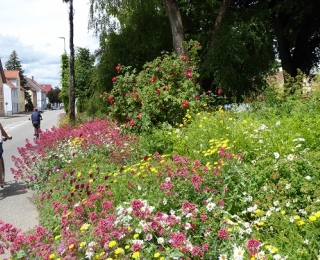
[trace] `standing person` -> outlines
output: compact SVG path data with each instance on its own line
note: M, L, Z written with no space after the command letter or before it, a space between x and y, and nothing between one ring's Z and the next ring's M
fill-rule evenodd
M31 115L31 121L34 128L34 134L36 137L36 129L40 128L40 120L42 120L42 117L40 113L36 107L35 106L34 111Z
M9 139L13 138L10 136L12 135L7 134L7 133L4 129L1 123L0 124L0 159L3 160L2 156L3 154L3 144L2 146L3 141L3 137ZM3 175L3 169L4 171L3 167L4 165L1 160L0 163L0 187L3 187L5 183L4 184Z

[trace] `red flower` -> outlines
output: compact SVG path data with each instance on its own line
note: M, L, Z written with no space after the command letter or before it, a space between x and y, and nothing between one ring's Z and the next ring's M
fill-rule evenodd
M187 73L186 71L186 77L191 78L192 78L192 73L188 71Z
M118 72L121 68L120 64L118 64L115 69L116 69Z
M117 78L115 77L113 77L112 80L112 82L116 82Z
M129 125L132 127L136 126L135 125L135 123L133 119L131 121L130 119Z
M188 101L183 101L182 104L183 109L184 108L188 107L189 103Z
M167 92L169 90L169 86L166 86L165 89Z
M153 78L149 81L152 83L156 81L156 78L155 77L151 77Z
M223 91L220 87L217 91L217 94L220 95L224 92Z
M160 94L162 92L158 89L157 88L156 92L159 96Z
M182 56L181 59L182 61L186 61L187 60L186 56Z
M114 102L114 98L113 97L109 97L108 100L112 105Z

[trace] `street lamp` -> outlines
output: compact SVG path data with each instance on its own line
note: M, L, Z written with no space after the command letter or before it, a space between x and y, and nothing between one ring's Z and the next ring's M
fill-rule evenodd
M64 52L66 53L65 41L65 37L57 37L64 40Z
M7 108L8 102L5 102L6 108L6 114L8 117L8 112Z

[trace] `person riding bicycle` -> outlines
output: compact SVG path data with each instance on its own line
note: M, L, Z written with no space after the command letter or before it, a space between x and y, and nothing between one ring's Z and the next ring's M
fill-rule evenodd
M0 124L0 135L1 133L0 140L0 158L2 157L3 153L3 148L2 144L3 140L2 138L12 139L11 135L7 134L7 133L4 129L1 123ZM3 169L1 165L0 167L0 187L4 187L2 186L6 183L3 182Z
M34 111L31 115L31 121L34 128L34 133L35 137L37 133L36 131L39 127L40 129L40 120L42 120L42 117L37 108L35 106Z

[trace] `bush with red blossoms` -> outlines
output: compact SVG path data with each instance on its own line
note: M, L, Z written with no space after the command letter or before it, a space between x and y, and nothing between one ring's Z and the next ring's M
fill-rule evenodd
M103 97L109 105L108 114L114 119L120 122L126 130L136 132L150 131L152 128L161 126L164 122L172 125L181 124L187 107L199 110L204 108L203 103L205 102L200 98L200 87L197 83L198 73L196 54L196 42L191 41L188 44L190 56L188 60L185 56L178 57L174 54L169 54L165 53L151 62L146 63L143 70L137 74L135 71L130 71L130 68L117 65L116 70L119 74L116 79L112 78L114 87L110 92L104 93Z

